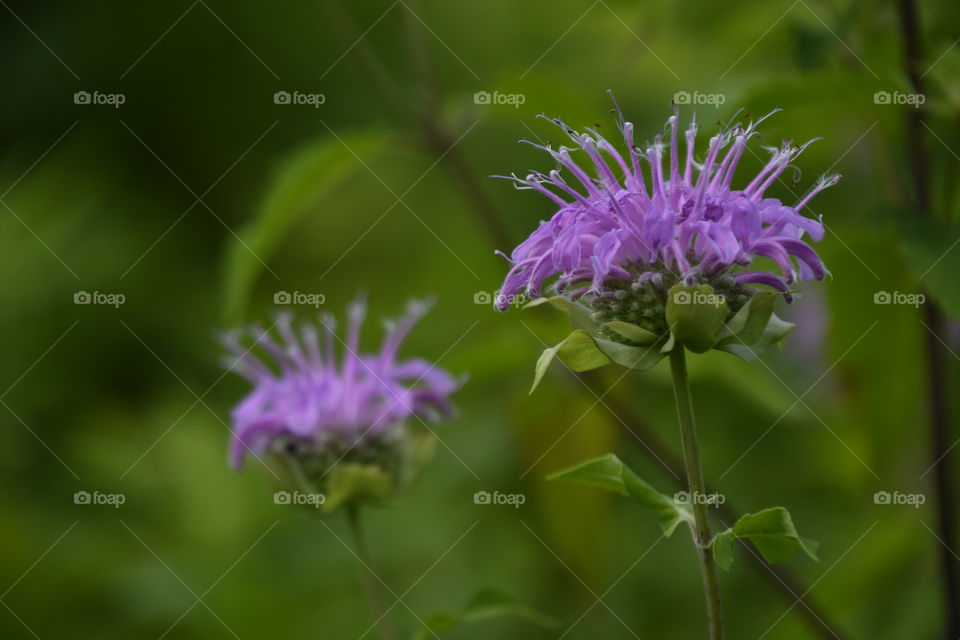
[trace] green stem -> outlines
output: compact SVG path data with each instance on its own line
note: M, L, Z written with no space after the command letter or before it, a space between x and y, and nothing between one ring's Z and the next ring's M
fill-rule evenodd
M710 640L722 640L724 636L722 615L717 568L712 552L708 547L711 537L706 504L703 500L705 489L691 396L688 381L684 348L678 344L670 353L670 359L674 390L683 446L685 467L695 522L694 539L697 547L705 592L709 634Z
M372 557L367 546L363 535L359 505L351 504L346 508L348 522L354 539L355 551L361 562L359 569L360 577L366 591L370 607L380 634L381 640L396 640L397 636L389 617L389 611L386 607L384 596L374 572Z

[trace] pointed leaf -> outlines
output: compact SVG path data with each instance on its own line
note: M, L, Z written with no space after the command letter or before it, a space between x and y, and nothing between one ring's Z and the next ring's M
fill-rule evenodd
M799 551L803 551L813 560L818 561L816 554L818 542L798 536L789 513L783 507L777 507L751 514L745 515L738 519L734 526L716 535L709 544L718 566L728 571L732 565L734 556L735 538L749 539L769 563L787 562Z
M670 536L680 522L691 522L692 518L690 512L669 497L658 492L622 463L616 455L608 454L603 456L586 461L575 466L550 475L547 480L557 480L582 484L598 487L623 495L631 497L652 512L665 535Z
M647 370L657 364L666 354L661 351L658 343L647 346L631 346L599 338L594 341L598 348L613 362L629 369L641 371Z
M734 355L749 363L756 362L761 354L773 345L779 346L794 328L795 324L787 322L773 314L760 337L753 344L747 345L737 341L719 344L716 348Z
M652 332L634 324L616 320L602 324L601 326L608 328L623 337L639 345L649 345L658 341L661 338Z
M796 530L789 513L784 507L775 507L752 514L745 515L738 519L733 528L733 532L736 537L749 539L757 548L768 562L776 563L789 561L799 550L805 553L812 559L818 562L815 543L800 538Z
M748 301L726 324L717 336L718 344L731 343L750 345L759 340L770 321L773 313L774 304L781 295L776 292L757 292Z
M538 360L535 371L535 378L530 393L535 390L553 359L558 356L571 370L578 372L587 371L609 364L611 360L600 350L588 333L579 329L573 332L557 345L544 350Z
M624 465L615 454L606 454L606 455L585 461L579 464L552 474L548 476L547 480L558 480L598 487L626 496L630 495L623 480Z

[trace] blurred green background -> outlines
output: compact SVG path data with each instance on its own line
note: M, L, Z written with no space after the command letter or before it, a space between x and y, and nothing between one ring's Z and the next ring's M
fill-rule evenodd
M457 610L478 589L497 586L562 623L556 631L513 620L488 621L456 632L457 638L703 638L706 618L695 556L685 533L662 541L655 522L631 502L590 489L547 484L547 473L611 449L666 494L681 487L665 463L680 452L666 363L643 375L606 369L584 383L556 366L533 396L526 396L537 355L567 334L566 319L545 309L499 314L474 299L497 289L507 267L493 249L508 250L552 212L548 201L487 176L549 166L548 157L516 140L557 138L539 112L615 134L607 89L612 89L642 141L661 131L676 92L722 95L724 104L696 106L705 134L741 106L755 116L782 107L762 128L763 144L823 136L800 160L799 192L829 169L845 178L814 201L830 230L819 248L835 278L813 286L787 315L803 323L784 350L753 366L717 352L693 359L691 367L707 477L739 512L786 505L802 534L821 541L821 563L798 558L785 567L809 606L781 594L777 580L740 548L733 572L721 576L730 638L821 638L898 638L941 638L943 609L924 394L924 324L913 306L874 304L874 293L931 290L956 304L956 253L934 262L957 236L913 227L895 212L911 199L904 122L911 105L877 103L875 92L908 94L894 7L882 2L627 2L619 0L282 3L212 0L141 4L97 1L58 6L8 0L2 6L0 190L0 273L3 295L0 371L3 489L0 493L0 638L359 638L371 623L341 516L319 521L272 501L274 486L254 467L239 475L226 466L229 410L248 387L218 367L217 332L233 324L270 320L277 291L324 294L324 309L339 313L360 290L368 292L373 316L397 314L408 297L437 294L438 302L404 347L471 379L456 397L458 416L436 429L443 442L434 461L398 507L369 513L369 538L383 579L403 601L392 612L405 636L432 612ZM942 225L956 224L960 14L944 0L923 4L926 130ZM525 494L521 508L473 504L479 490ZM922 507L874 504L876 491L925 494ZM74 504L77 491L124 494L123 506ZM74 304L77 292L124 295L121 306ZM479 91L520 96L518 105L477 103ZM760 166L760 144L738 177ZM789 185L777 184L771 193L793 203ZM365 339L374 346L380 329L370 321ZM319 93L323 104L292 103Z

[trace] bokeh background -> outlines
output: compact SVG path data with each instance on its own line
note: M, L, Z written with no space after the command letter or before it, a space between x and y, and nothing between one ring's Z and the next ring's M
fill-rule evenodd
M696 638L705 635L704 607L695 557L685 533L663 540L653 519L627 500L593 490L546 483L547 474L589 456L613 450L665 494L681 488L674 466L680 449L666 364L644 374L605 370L582 380L555 366L534 395L527 395L537 355L567 334L566 319L543 309L496 314L486 303L507 269L495 249L509 250L551 212L548 201L487 176L550 166L548 157L516 140L560 140L540 112L613 135L610 88L644 140L661 131L678 91L707 104L682 106L684 119L696 109L705 137L742 107L754 116L782 107L762 128L763 144L822 136L773 193L791 203L821 172L838 171L844 180L814 201L830 230L819 247L834 278L805 289L802 302L784 313L802 324L783 350L751 366L718 352L694 358L692 381L708 481L724 493L732 514L786 505L802 534L821 541L821 563L798 558L784 568L797 600L742 547L722 586L731 638L943 638L942 538L935 509L925 393L928 332L921 307L874 304L877 292L928 293L956 314L957 201L960 14L946 1L922 6L923 143L935 198L932 213L912 208L910 109L898 17L894 3L841 0L691 2L603 0L444 2L429 0L281 3L209 0L141 4L97 1L58 6L3 0L0 207L0 421L1 427L0 634L3 638L374 638L342 517L319 520L273 501L274 486L255 466L238 475L225 463L230 409L247 384L220 369L216 333L231 325L271 319L277 291L323 294L325 310L338 312L361 291L368 293L373 316L397 314L408 297L436 294L438 302L405 347L471 379L456 397L458 416L440 427L438 455L399 505L367 514L379 574L402 601L392 612L404 637L434 612L458 610L480 588L497 587L560 622L554 630L511 619L485 621L454 633L458 638ZM954 405L958 346L944 333L945 384ZM523 494L521 507L474 504L476 491ZM123 494L122 506L74 504L77 491ZM924 495L920 507L875 504L877 491ZM74 304L77 292L123 295L123 305ZM738 176L761 166L759 143ZM379 329L372 321L365 339L375 345Z

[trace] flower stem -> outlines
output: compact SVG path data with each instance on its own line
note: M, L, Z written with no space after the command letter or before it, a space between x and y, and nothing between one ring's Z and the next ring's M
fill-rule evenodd
M364 539L359 505L351 504L346 509L348 522L354 539L355 552L360 561L359 574L365 589L372 614L375 618L381 640L396 640L397 636L389 617L389 611L385 605L385 600L373 567L373 560Z
M708 547L711 537L706 505L703 499L705 489L691 396L688 381L684 348L678 344L670 353L670 359L674 390L684 453L685 468L694 515L695 527L694 537L698 552L705 593L709 633L710 640L722 640L724 636L720 594L717 568L712 552Z

